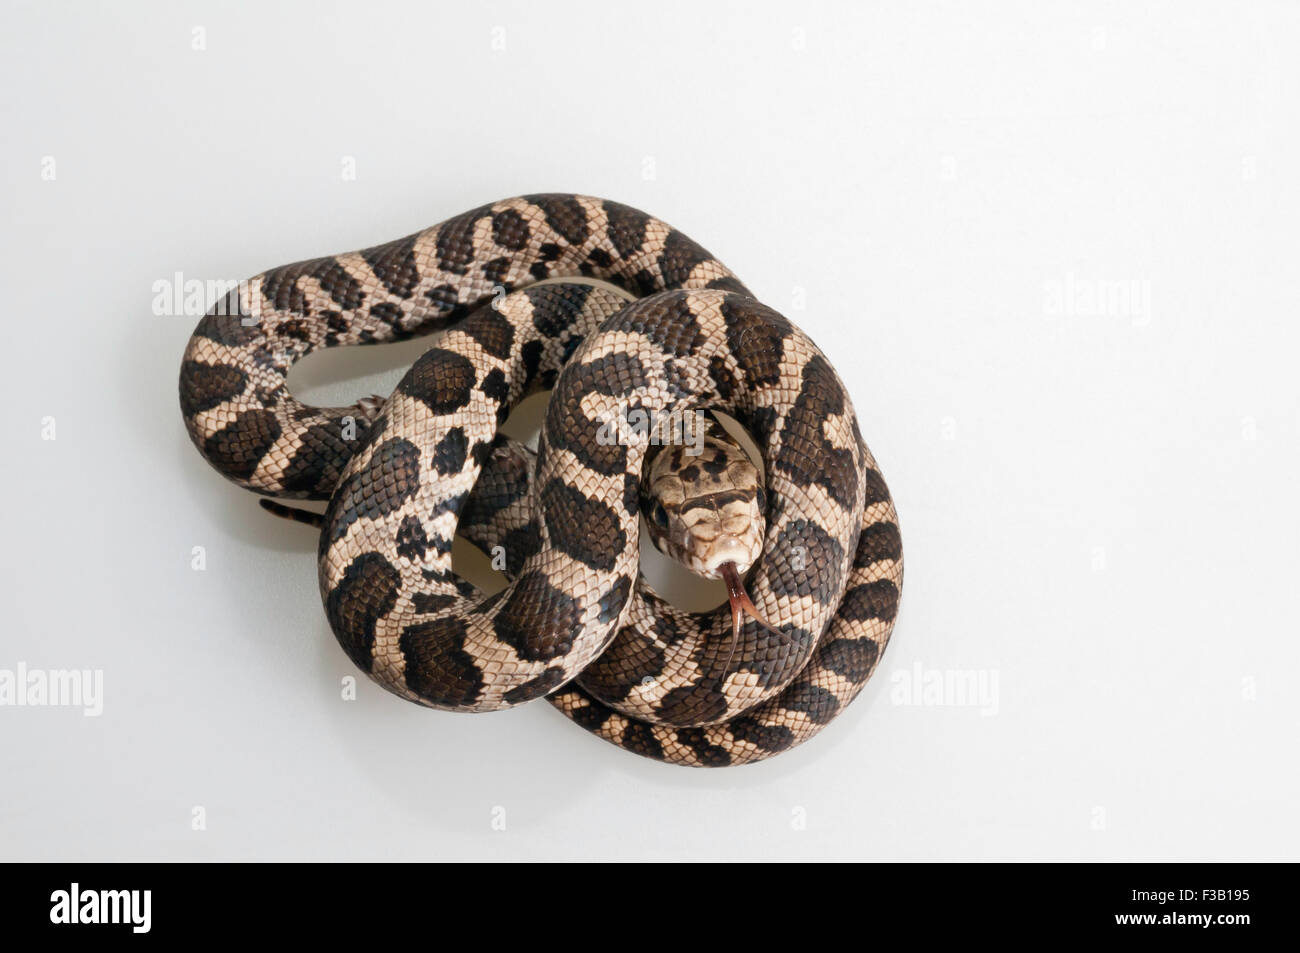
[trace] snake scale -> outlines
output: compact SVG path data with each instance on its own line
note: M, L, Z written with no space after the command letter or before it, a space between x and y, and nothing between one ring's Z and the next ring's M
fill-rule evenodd
M576 723L626 750L672 763L714 767L762 760L812 737L855 698L878 663L894 624L902 580L901 544L893 502L861 435L849 396L827 358L796 326L755 299L730 271L684 234L634 208L582 195L546 194L496 201L384 246L274 268L240 285L200 320L183 357L179 392L187 431L205 458L230 480L267 497L328 500L319 543L319 582L330 627L353 662L392 693L434 708L463 711L497 710L543 697ZM676 609L639 576L640 514L647 504L647 464L723 473L730 462L707 441L697 463L642 431L618 429L632 419L674 422L704 410L730 415L754 438L764 470L762 552L745 583L755 618ZM291 364L319 348L394 341L440 331L390 395L335 409L303 405L287 392ZM489 596L451 571L451 542L456 533L505 560L506 589ZM551 389L536 454L496 431L525 395Z

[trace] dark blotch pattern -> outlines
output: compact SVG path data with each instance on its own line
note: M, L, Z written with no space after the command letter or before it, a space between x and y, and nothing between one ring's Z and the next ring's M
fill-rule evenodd
M671 360L663 366L664 377L668 393L674 397L687 397L693 395L693 379L688 369L683 367L680 362Z
M512 251L520 251L527 246L530 235L530 231L527 221L520 213L512 209L506 209L492 214L493 237L496 244Z
M741 716L728 724L728 729L732 736L738 740L751 742L764 751L772 753L784 750L792 745L794 738L793 732L784 725L767 726L762 724L751 716Z
M709 365L709 372L720 397L725 401L730 401L738 389L739 385L734 375L728 367L725 359L719 355L715 355L710 358Z
M682 292L669 297L658 298L648 303L630 306L622 312L621 325L631 332L642 334L655 344L660 350L670 354L685 356L694 354L705 341L706 337L696 317L689 307L686 293Z
M706 288L738 294L748 297L752 297L752 294L746 286L733 276L720 276L708 281Z
M889 492L881 474L876 469L868 469L865 474L865 486L866 496L863 505L871 505L889 500Z
M237 368L229 365L211 365L193 361L185 361L182 366L180 381L180 400L183 414L187 417L213 408L241 394L247 383L246 375Z
M300 278L314 278L327 295L344 311L355 310L364 303L364 293L360 284L332 256L295 263L270 270L263 274L261 288L263 297L269 306L278 311L307 315L311 313L304 293L298 283Z
M875 666L879 653L879 648L871 639L863 637L858 639L839 640L827 646L820 654L820 663L828 669L852 681L862 681L869 677Z
M725 715L727 709L725 696L710 683L700 683L692 685L679 687L669 691L659 703L658 712L665 722L672 725L686 725L715 720Z
M311 331L307 323L298 319L291 319L281 322L276 328L276 333L282 337L296 340L305 343L310 343L312 336Z
M435 470L444 476L458 473L463 467L468 453L468 439L463 428L455 427L448 431L434 447L432 463Z
M470 449L470 456L476 466L481 469L487 462L493 454L495 446L495 438L488 438L490 439L475 442Z
M250 410L238 416L225 427L209 436L204 443L203 452L212 465L229 477L237 479L247 479L255 472L262 457L281 435L281 426L271 410Z
M509 408L507 402L509 395L509 383L503 370L496 367L485 376L479 386L480 391L489 398L495 401L500 405L500 409L508 413Z
M680 232L673 230L667 236L659 262L660 269L665 286L669 288L678 287L685 284L696 266L712 259L711 255L700 246Z
M570 652L582 618L582 606L569 595L552 586L544 574L534 571L520 577L500 604L500 610L494 621L496 635L526 661L545 661L563 656Z
M623 511L629 518L637 516L639 511L640 479L636 474L625 473L622 501Z
M598 621L602 623L614 622L628 602L631 590L631 579L626 576L620 576L611 589L599 602L599 610Z
M561 685L564 680L563 668L553 667L546 669L543 673L511 690L505 693L504 698L510 704L517 704L533 700L545 696Z
M897 588L891 581L882 579L855 587L845 594L840 606L840 614L850 621L862 621L875 620L892 621L896 616L899 594Z
M404 518L398 529L395 540L397 551L400 556L412 562L420 562L431 545L418 517L412 513Z
M588 701L587 705L576 708L570 713L573 721L580 726L594 732L600 728L611 713L609 709L580 690L570 688L573 694Z
M675 734L675 739L694 753L702 765L708 767L720 767L729 765L731 761L730 755L726 749L709 741L705 729L700 727L678 728Z
M548 285L524 290L532 306L534 327L543 335L549 338L557 338L571 328L585 306L592 286L572 285Z
M634 355L621 351L617 351L586 362L576 369L576 377L583 392L592 391L608 396L624 396L649 385L649 377L640 360Z
M414 255L414 248L419 237L418 233L398 240L364 250L360 253L377 277L388 291L398 297L405 299L411 296L420 279Z
M467 626L464 620L455 616L448 616L407 626L400 637L399 646L406 660L405 680L408 687L430 703L447 707L463 707L471 704L480 696L484 683L483 676L474 663L473 657L463 649Z
M602 423L586 417L581 406L582 397L587 391L580 385L576 387L556 389L546 407L546 427L539 445L543 455L552 440L558 449L566 449L573 453L584 465L603 475L611 475L626 471L627 462L627 447L611 439L599 439ZM565 440L565 433L598 434L598 439ZM539 455L538 466L540 471L542 460Z
M723 453L719 452L703 462L704 471L714 477L720 477L727 470L729 463L726 457Z
M527 459L515 454L502 453L493 455L481 474L462 515L462 525L486 525L503 509L523 498L528 491L530 476Z
M742 415L743 419L741 421L751 433L760 447L766 444L773 438L779 419L776 409L771 407L757 407Z
M300 445L284 470L281 480L286 493L319 499L328 498L338 487L343 469L369 433L369 426L363 419L353 418L354 432L350 440L345 437L345 423L341 417L311 425L300 432Z
M534 339L525 343L521 349L520 357L524 371L524 378L522 390L527 391L536 381L544 351L544 343L540 340Z
M605 658L599 659L580 674L579 681L582 688L604 702L612 704L626 699L646 674L663 671L665 656L662 648L646 634L633 629L624 629L620 635L616 661L611 662Z
M608 218L607 233L617 255L620 259L625 259L640 249L645 243L646 227L650 220L650 216L643 212L618 203L606 201L603 205Z
M603 502L586 497L579 491L558 480L551 480L543 489L541 495L542 514L549 538L554 547L598 571L611 571L628 542L621 518L611 507Z
M532 522L524 526L515 528L507 533L501 544L505 551L506 563L505 573L509 576L518 576L525 562L541 549L542 540L539 526Z
M589 236L589 227L585 210L573 195L562 194L542 194L525 196L527 201L544 211L546 224L571 245L582 244Z
M512 264L511 258L502 256L486 262L481 266L481 273L485 281L494 286L500 286L507 292L512 290L511 283L506 279Z
M395 604L401 575L381 554L371 552L357 557L346 569L338 584L326 597L326 612L337 639L349 658L363 671L370 672L372 663L371 654L377 621L389 612Z
M448 414L460 409L469 403L476 378L474 366L465 356L440 348L432 348L420 357L397 386L399 391L423 402L434 414Z
M778 597L811 597L822 603L829 603L840 591L842 575L840 568L844 553L840 543L833 538L817 523L807 520L792 520L783 527L774 545L774 552L782 557L779 573L774 571L769 577L773 591ZM794 569L795 564L803 565L803 569Z
M823 725L829 722L839 712L840 704L834 693L820 686L802 683L791 686L781 697L781 706L787 709L804 713L816 724Z
M864 528L859 538L853 562L854 568L865 568L878 561L900 559L902 555L901 535L896 523L874 523Z
M623 746L632 752L659 760L663 760L665 756L662 746L655 736L651 725L636 721L629 721L624 729L622 739Z
M490 355L500 360L509 358L515 335L513 325L501 314L490 306L481 309L463 324L462 329L464 333L473 339Z
M456 604L458 598L452 594L417 592L412 597L412 606L414 611L419 614L434 613L448 608Z
M417 492L419 472L419 451L412 443L401 438L391 438L376 448L365 466L349 477L334 496L325 518L325 524L334 527L332 539L341 539L353 523L362 518L377 519L395 511Z
M394 340L403 340L414 336L414 331L403 327L402 322L408 317L398 304L387 302L382 302L373 305L370 310L370 317L388 326L391 330L390 338ZM383 335L376 334L377 339Z
M426 298L434 308L438 317L446 321L462 313L465 307L459 301L457 289L451 285L439 285L429 290L426 294Z
M435 244L439 268L452 274L463 275L467 274L470 266L475 260L473 239L476 223L491 211L489 206L482 206L447 221L439 229Z
M666 609L667 604L659 597L646 593L646 598L655 609L655 616L653 624L654 635L666 645L671 646L677 645L691 634L690 630L680 624L676 616Z
M781 434L781 445L773 466L804 486L821 485L835 502L846 508L853 507L858 486L858 475L855 455L850 449L834 447L825 437L822 426L828 417L845 411L843 387L834 371L822 357L816 356L804 367L800 392L786 419Z
M721 307L727 330L728 345L747 381L752 386L770 386L779 382L781 374L780 363L784 350L784 342L791 329L788 321L776 312L750 299L741 297L727 297Z
M221 301L217 302L201 320L194 332L194 336L202 337L230 347L242 347L255 341L262 333L261 328L255 323L245 324L245 319L251 319L251 315L244 311L240 300L239 289L235 287Z

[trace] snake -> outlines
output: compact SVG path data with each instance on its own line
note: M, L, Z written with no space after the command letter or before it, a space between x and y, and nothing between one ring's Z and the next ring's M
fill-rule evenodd
M857 697L878 665L896 621L904 571L896 506L863 437L848 392L826 355L791 321L759 301L726 266L686 235L644 212L609 200L574 194L538 194L492 202L382 246L280 266L238 284L199 321L181 360L180 403L187 431L203 457L227 479L262 496L266 509L319 527L318 577L325 614L342 649L359 669L398 697L443 711L492 711L544 698L574 723L629 752L673 764L714 767L762 761L814 737ZM305 405L288 392L292 365L321 348L390 342L436 334L387 398L374 394L342 408ZM698 574L725 579L729 602L704 613L679 609L655 591L639 570L642 527L654 545ZM459 535L491 556L506 585L490 595L452 570L452 540ZM535 451L499 430L525 396L550 391ZM750 436L759 453L753 460L719 422L727 417ZM303 512L282 500L328 500L323 514Z

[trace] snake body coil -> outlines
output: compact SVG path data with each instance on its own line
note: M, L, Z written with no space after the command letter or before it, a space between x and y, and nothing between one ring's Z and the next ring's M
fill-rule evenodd
M850 400L828 360L797 327L753 299L734 275L692 240L643 213L611 202L575 195L537 195L492 203L386 246L276 268L244 284L201 321L188 346L181 371L181 404L190 435L205 457L228 478L269 497L329 499L320 541L319 578L328 620L354 663L398 695L434 708L474 711L501 709L543 696L577 723L627 750L675 763L714 766L761 760L812 737L857 695L874 669L892 631L902 577L901 546L893 503L860 434ZM692 615L667 604L638 576L640 496L648 441L618 438L630 417L679 421L702 409L726 412L754 436L767 478L764 550L748 580L749 597L769 625L746 619L729 646L727 608ZM346 408L309 408L290 397L285 381L291 364L316 348L397 340L443 329L387 400L368 399ZM451 572L451 540L457 532L484 549L505 554L506 590L489 597ZM519 399L540 388L552 389L537 455L495 431Z

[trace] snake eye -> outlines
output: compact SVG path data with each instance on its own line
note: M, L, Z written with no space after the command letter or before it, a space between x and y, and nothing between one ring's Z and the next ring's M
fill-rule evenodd
M651 518L653 523L661 529L667 529L668 525L668 515L665 508L662 503L656 502L651 512Z

